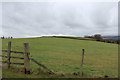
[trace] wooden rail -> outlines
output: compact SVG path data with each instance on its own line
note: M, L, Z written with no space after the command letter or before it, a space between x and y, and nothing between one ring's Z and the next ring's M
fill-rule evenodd
M24 65L24 63L18 63L10 62L10 64L15 64ZM6 61L0 61L0 62L7 63L9 62Z
M0 50L2 52L6 52L9 54L5 55L0 55L0 57L4 57L7 58L7 61L0 61L1 62L9 64L8 65L8 69L9 69L11 64L25 65L24 66L25 70L25 74L30 74L30 60L34 62L35 63L40 66L47 71L52 74L54 74L54 72L49 69L45 66L39 62L32 58L29 58L30 53L29 50L29 44L28 43L24 43L23 47L24 45L24 51L23 52L15 51L11 51L11 41L9 41L8 44L8 50ZM23 59L24 61L24 63L15 63L10 61L11 58L19 59ZM25 56L23 57L21 57L11 56L11 53L22 54Z
M14 51L9 51L12 53L24 54L24 52ZM2 52L8 52L8 50L0 50ZM28 51L28 53L29 53L29 52Z
M10 56L10 58L22 59L23 59L25 58L21 57ZM4 55L0 55L0 57L3 57L8 58L8 56Z
M10 62L10 64L15 64L24 65L24 63L18 63Z
M0 62L7 63L7 61L0 61Z
M11 41L9 41L8 44L8 50L0 50L0 51L5 52L7 52L7 55L0 55L0 57L4 57L7 58L7 61L0 61L0 62L7 63L8 70L9 69L11 64L25 65L24 66L25 70L25 74L29 74L30 72L30 61L29 56L30 52L28 50L28 45L29 47L28 43L24 43L24 51L23 52L15 51L11 51ZM24 60L24 63L21 63L11 62L11 58L22 59ZM25 57L21 57L11 56L11 53L23 54L24 56Z
M32 58L29 59L32 61L46 70L52 74L54 74L54 72L49 69L45 66L39 62Z

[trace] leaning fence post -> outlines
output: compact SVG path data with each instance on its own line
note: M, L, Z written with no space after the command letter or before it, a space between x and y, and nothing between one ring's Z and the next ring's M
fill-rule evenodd
M86 50L82 49L82 56L81 63L80 67L81 65L80 70L80 75L83 76L83 70L84 58L84 51Z
M24 43L24 64L25 70L25 74L30 74L30 64L29 53L30 55L29 50L29 44L28 43Z
M8 56L7 54L8 60L7 58L8 70L10 67L10 61L11 49L11 41L9 41L8 44Z

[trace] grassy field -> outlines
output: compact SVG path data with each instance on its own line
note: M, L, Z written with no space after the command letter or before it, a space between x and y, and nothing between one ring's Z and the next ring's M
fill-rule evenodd
M23 51L23 43L27 42L28 44L29 42L30 50L30 56L40 62L53 71L62 73L67 74L74 72L78 72L80 71L81 55L81 50L84 49L85 49L85 53L84 64L83 68L84 74L88 75L92 75L101 76L107 75L111 77L117 77L118 75L118 45L116 44L100 42L87 40L81 40L62 38L44 37L42 38L25 38L7 39L3 39L2 42L2 49L7 49L7 43L8 41L12 41L12 50L19 51ZM40 67L37 65L31 62L31 68L33 72L37 71ZM16 77L11 75L10 74L11 71L9 71L3 70L4 75L2 76L4 77L8 76L12 77ZM24 61L20 60L12 59L12 61L22 62ZM48 75L44 75L43 77L52 77ZM15 56L23 56L19 54ZM38 75L34 77L42 77ZM16 54L11 54L14 55ZM36 74L31 74L34 75ZM15 75L17 75L16 73ZM22 77L24 77L23 75ZM56 77L55 75L54 77ZM70 77L69 75L68 77Z

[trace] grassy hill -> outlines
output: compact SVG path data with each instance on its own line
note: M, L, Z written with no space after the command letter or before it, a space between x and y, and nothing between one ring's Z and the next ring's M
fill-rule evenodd
M102 76L107 75L113 77L117 77L118 75L118 45L116 44L107 43L94 41L88 40L81 40L64 38L50 37L43 37L39 38L25 38L7 39L3 39L2 42L2 47L3 49L7 49L7 43L8 41L12 41L12 50L19 51L23 51L23 43L27 42L28 44L29 42L30 50L30 56L40 62L46 66L50 69L56 72L59 72L67 74L67 73L78 72L80 71L81 55L81 50L84 49L85 49L85 53L84 64L83 68L84 74L89 75L93 75ZM40 67L35 64L31 62L31 69L35 72ZM17 60L18 62L22 62L24 61L18 60ZM12 61L16 61L16 60L17 59L12 59ZM4 73L8 72L5 70L3 70ZM3 75L3 77L5 76L5 78L7 74L5 75ZM19 56L23 56L21 55L16 55ZM39 75L36 76L39 77ZM13 53L12 55L14 55Z

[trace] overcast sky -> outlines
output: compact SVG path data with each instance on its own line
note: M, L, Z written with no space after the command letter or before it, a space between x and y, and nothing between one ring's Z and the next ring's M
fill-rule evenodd
M96 34L107 35L117 35L118 33L118 3L116 2L89 2L91 3L81 2L9 2L6 3L2 3L2 12L0 10L0 14L2 13L2 20L1 19L0 22L2 21L2 26L1 23L0 24L0 25L2 28L2 32L0 32L0 36L4 36L23 37L33 37L47 35L58 35L77 36L92 35Z

